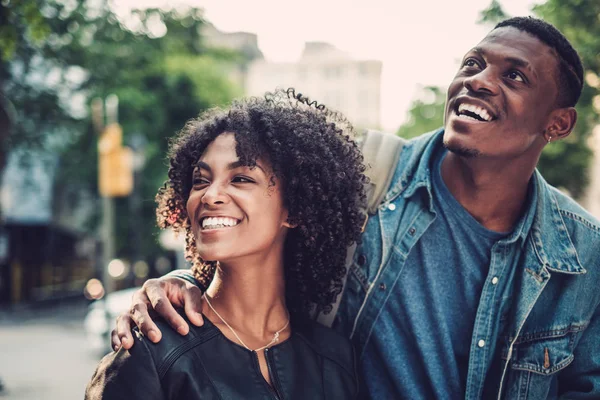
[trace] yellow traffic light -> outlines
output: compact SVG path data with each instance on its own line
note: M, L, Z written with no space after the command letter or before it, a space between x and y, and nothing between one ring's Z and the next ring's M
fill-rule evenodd
M102 196L109 197L118 197L127 196L133 191L133 157L132 150L126 147L122 147L122 130L119 124L114 123L107 126L102 133L98 142L99 166L99 191Z

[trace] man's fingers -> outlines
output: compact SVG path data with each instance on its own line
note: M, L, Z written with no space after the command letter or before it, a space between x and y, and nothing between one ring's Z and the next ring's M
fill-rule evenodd
M198 287L191 285L186 285L183 294L184 306L185 312L188 318L194 325L198 326L202 326L204 323L203 318L201 313L202 307L202 293Z
M148 309L145 303L135 303L130 312L130 316L133 321L139 328L141 332L153 342L156 343L161 340L161 332L149 316Z
M166 293L160 285L150 285L146 287L146 293L154 310L164 319L168 322L170 326L182 335L186 335L189 331L189 327L183 318L178 314L168 298L167 299ZM152 323L158 331L153 322ZM181 291L181 288L177 289Z
M121 346L128 350L133 346L133 337L131 333L132 324L133 322L129 314L125 313L120 315L117 319L117 325L116 330L112 330L111 339L115 352Z

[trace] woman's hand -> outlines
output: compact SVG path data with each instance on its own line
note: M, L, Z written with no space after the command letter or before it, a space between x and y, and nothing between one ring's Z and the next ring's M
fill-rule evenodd
M122 346L126 349L130 349L133 345L132 326L137 325L143 334L155 343L161 341L161 333L152 320L149 313L153 311L167 321L173 329L182 335L186 335L189 331L189 326L185 321L176 311L174 307L183 308L188 319L196 326L202 326L204 322L201 314L202 304L202 293L198 287L183 279L170 276L166 276L156 279L150 279L144 283L143 287L132 296L132 306L129 311L122 314L117 318L116 327L111 333L112 348L116 351Z

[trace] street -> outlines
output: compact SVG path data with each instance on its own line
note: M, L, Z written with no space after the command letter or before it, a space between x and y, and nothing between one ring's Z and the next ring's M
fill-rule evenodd
M85 303L79 303L32 312L28 310L5 312L0 312L0 378L5 385L6 393L0 395L0 400L83 400L85 387L92 375L100 356L87 350L82 322L86 309Z

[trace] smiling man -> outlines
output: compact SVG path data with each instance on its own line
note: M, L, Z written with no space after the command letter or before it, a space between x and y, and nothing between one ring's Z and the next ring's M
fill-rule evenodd
M547 22L531 18L512 18L499 24L479 43L467 52L448 91L444 129L413 139L404 146L390 187L376 216L369 219L362 242L356 250L334 326L352 337L365 381L365 394L374 399L491 399L600 398L600 223L568 197L548 184L535 168L543 148L570 135L578 116L574 108L582 91L583 70L579 56L562 34ZM197 288L173 277L150 281L134 300L133 314L121 317L113 341L131 347L130 326L134 320L146 332L160 338L145 309L152 302L175 328L187 328L167 304L167 291L170 300L181 307L180 297L194 303L190 309L200 308L193 296Z

